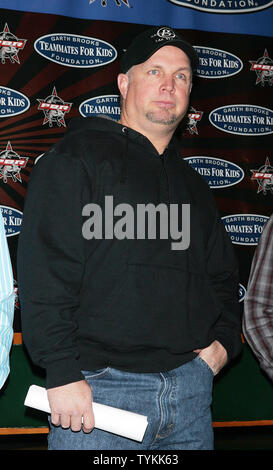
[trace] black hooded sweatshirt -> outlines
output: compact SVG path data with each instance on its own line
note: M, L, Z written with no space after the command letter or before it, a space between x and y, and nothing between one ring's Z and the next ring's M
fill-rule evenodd
M239 288L237 266L231 241L218 214L213 196L206 182L181 156L174 138L161 156L148 139L141 134L114 121L102 117L73 119L64 137L39 159L32 171L26 196L21 231L19 238L17 271L22 323L23 339L34 363L46 369L46 387L51 388L84 379L81 370L96 370L107 366L134 372L159 372L173 369L197 356L192 350L207 347L215 338L226 348L229 360L236 356L241 348L238 294ZM168 237L161 235L161 218L156 219L156 237L141 226L137 211L148 204L170 210L171 205L178 207L179 218L177 227L185 234L187 228L191 241L181 249L173 249L174 236L168 230ZM182 218L182 207L190 208L190 220ZM106 200L112 202L113 212L106 210Z

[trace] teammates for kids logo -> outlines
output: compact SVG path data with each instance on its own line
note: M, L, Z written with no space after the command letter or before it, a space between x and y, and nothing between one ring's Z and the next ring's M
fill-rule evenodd
M269 7L273 4L272 0L166 0L177 5L183 7L187 7L207 12L232 14L237 13L247 13L262 10Z
M247 104L239 104L237 105L230 105L217 108L212 111L209 115L209 119L212 125L218 129L225 132L239 135L250 136L259 136L273 133L273 110L259 106Z
M239 285L239 302L242 302L244 300L246 293L246 289L240 282Z
M242 70L243 66L241 59L234 55L229 52L218 49L208 47L204 46L194 46L195 49L199 57L199 65L197 69L197 76L205 78L215 79L229 77L238 73Z
M231 239L232 243L240 245L257 245L264 226L267 221L269 217L261 215L255 214L235 214L223 217L222 218L225 228Z
M104 95L100 96L97 96L89 99L81 103L79 107L79 111L81 115L85 117L92 116L96 116L103 115L118 121L120 118L121 110L120 108L119 95Z
M244 171L235 163L218 158L206 156L191 156L189 157L183 157L195 171L196 170L205 180L212 189L225 188L240 183L243 179L245 175ZM256 181L258 186L257 193L262 193L263 195L267 195L267 193L273 194L273 167L270 163L269 158L266 158L265 164L260 167L261 168L251 170L252 173L251 180Z
M16 209L4 205L0 205L0 211L1 209L4 224L5 232L6 236L8 237L12 236L17 235L20 233L20 229L22 222L23 213L20 211Z
M6 87L0 86L0 117L4 117L13 116L23 113L29 109L30 105L30 101L26 96L19 92L15 90Z
M239 166L234 163L221 159L213 157L205 156L195 156L183 158L188 162L190 166L194 169L203 177L210 187L215 189L228 187L239 183L244 177L244 172Z
M112 45L105 41L95 38L72 34L60 33L56 33L43 36L37 39L34 44L34 47L37 53L49 60L62 65L70 67L86 68L102 66L113 62L117 56L117 50Z

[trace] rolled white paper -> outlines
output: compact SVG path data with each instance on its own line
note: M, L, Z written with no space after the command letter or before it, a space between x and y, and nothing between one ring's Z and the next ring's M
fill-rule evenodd
M96 428L134 440L141 442L143 439L148 423L147 417L145 416L124 410L96 403L93 402L93 409ZM25 398L24 405L30 407L46 412L50 414L51 412L48 400L46 388L35 385L31 385Z

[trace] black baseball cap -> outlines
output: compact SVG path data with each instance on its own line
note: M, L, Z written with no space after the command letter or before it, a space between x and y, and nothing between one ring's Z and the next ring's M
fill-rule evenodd
M171 45L180 48L188 57L191 64L192 72L194 73L199 63L198 55L193 46L186 41L173 29L167 26L155 26L157 27L150 28L139 34L131 43L121 59L121 73L125 73L133 66L144 62L163 46Z

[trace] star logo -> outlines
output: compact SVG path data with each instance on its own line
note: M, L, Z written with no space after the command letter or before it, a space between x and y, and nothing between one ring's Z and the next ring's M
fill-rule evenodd
M122 3L128 7L130 7L129 2L129 0L115 0L116 5L120 7ZM107 5L107 0L101 0L101 6L106 7ZM96 1L94 0L90 0L89 3L90 4L92 4Z
M65 114L69 112L72 106L72 103L67 103L62 100L57 94L56 88L54 87L51 95L50 95L44 99L38 99L39 105L38 109L43 111L44 115L44 119L43 124L44 125L48 123L50 127L54 127L53 126L55 122L60 128L61 126L66 127L65 118L64 120Z
M250 70L256 72L257 79L256 80L256 85L261 83L261 86L265 86L265 83L272 87L273 79L273 61L269 56L267 50L266 48L263 56L256 60L248 61L252 64Z
M21 157L13 150L10 142L8 142L5 150L0 153L0 179L2 179L4 183L7 183L7 178L11 178L13 182L18 182L16 181L22 182L20 172L22 168L26 167L29 157Z
M23 39L19 39L13 34L10 31L7 23L6 22L4 29L0 34L0 51L1 63L4 64L6 63L6 60L8 60L12 63L16 63L20 64L19 55L18 57L19 52L23 49L27 41L27 40Z
M270 163L269 158L266 158L265 164L262 166L257 170L251 170L252 174L252 175L251 179L256 181L258 185L258 188L257 193L263 192L264 196L265 195L270 191L273 195L273 167Z
M190 111L188 114L188 120L187 129L190 133L191 134L198 134L197 125L197 124L202 118L203 112L199 111L197 111L193 108L191 107Z

